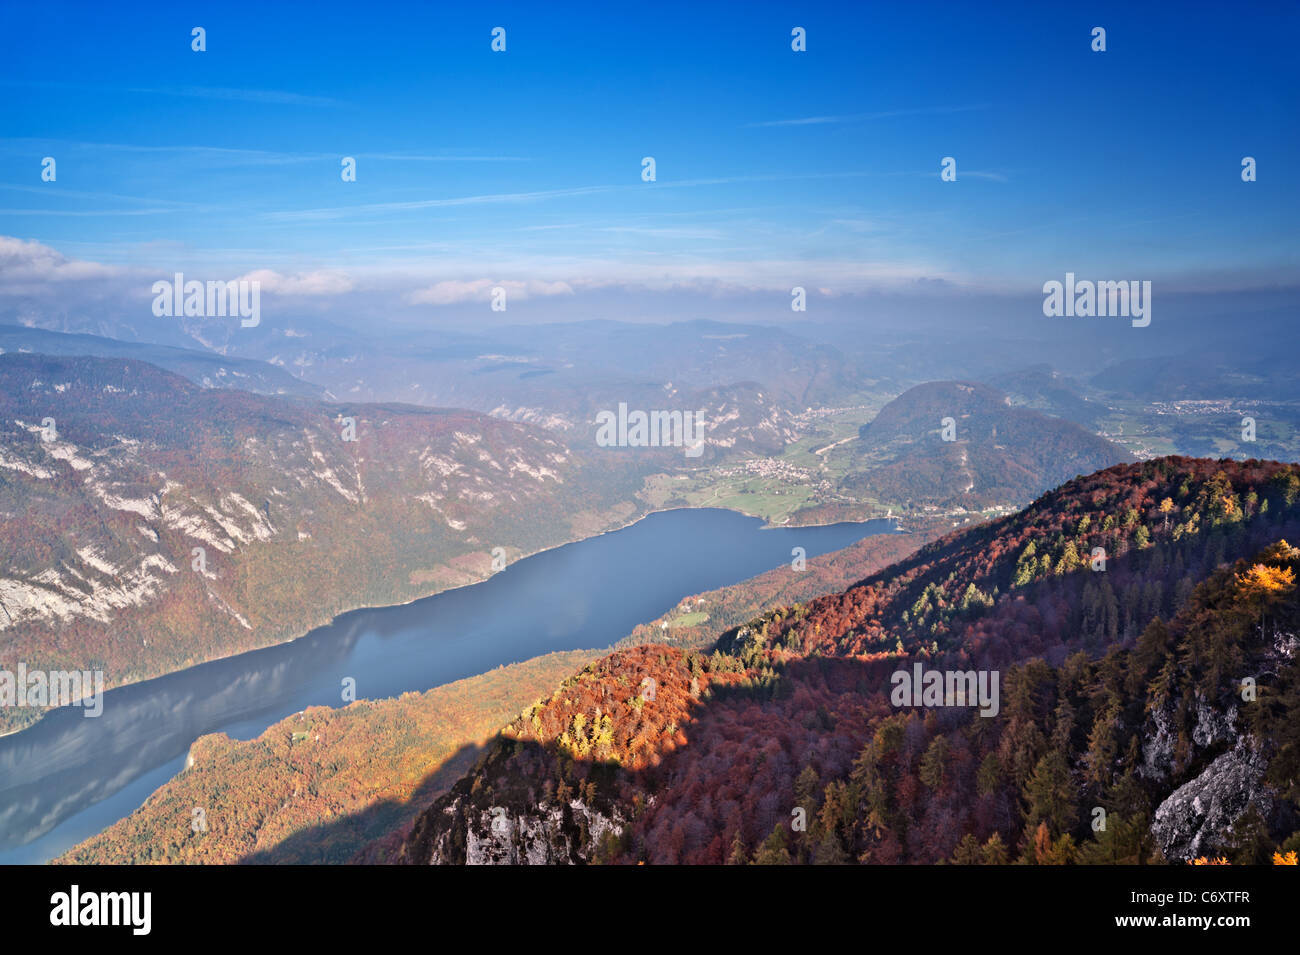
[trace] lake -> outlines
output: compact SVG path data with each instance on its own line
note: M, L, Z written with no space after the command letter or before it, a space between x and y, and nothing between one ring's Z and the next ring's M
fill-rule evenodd
M354 679L356 698L384 698L427 689L551 651L608 646L676 605L685 596L738 582L791 561L791 548L802 547L809 558L848 546L866 536L893 531L889 520L796 528L764 528L760 520L722 509L681 509L652 514L629 527L539 553L519 561L485 581L403 605L350 612L292 642L201 665L105 693L103 715L88 720L79 706L53 711L32 728L0 739L0 864L45 862L136 810L153 791L182 769L189 747L200 735L221 732L238 739L253 739L272 724L310 705L341 706L343 680Z

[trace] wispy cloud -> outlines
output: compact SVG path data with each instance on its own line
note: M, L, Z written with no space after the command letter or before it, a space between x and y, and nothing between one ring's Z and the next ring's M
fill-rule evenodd
M227 88L219 87L176 87L172 88L128 88L125 92L193 98L225 100L277 105L334 107L347 105L341 101L326 97L307 95L289 91Z
M854 123L908 116L949 114L989 109L989 103L965 106L912 108L869 113L837 115L826 115L748 123L745 128L800 126Z
M971 170L961 170L959 178L972 178L1005 183L1009 181L1007 175L1000 173L991 171Z
M284 274L268 269L256 269L239 278L258 282L263 291L274 294L308 296L321 296L345 294L354 288L352 279L342 271L330 269L323 269L293 274Z
M70 259L52 248L37 241L30 241L8 236L0 236L0 288L9 289L13 283L36 281L43 282L100 278L111 274L115 271L112 267L93 262Z
M140 204L144 207L129 206L114 208L84 208L80 207L64 208L0 208L0 215L55 217L126 217L164 215L174 213L191 213L212 211L213 207L191 202L70 189L47 185L39 187L5 183L0 185L1 190L41 195L44 200L55 202L85 199L102 201Z
M172 156L185 156L208 165L278 165L317 161L324 159L338 159L337 154L311 153L288 153L264 150L196 145L149 145L35 138L0 138L0 151L16 154L28 153L34 148L49 149L64 148L94 152L115 152L129 154L154 154Z
M55 192L50 185L36 186L21 185L14 183L0 183L0 190L5 190L36 194L40 194L46 197L54 196L60 198L81 198L146 203L169 206L179 209L194 209L203 208L200 204L187 201L168 200L111 193L70 189L60 185Z
M176 208L128 209L106 209L90 210L84 209L68 210L37 208L0 208L0 215L19 216L66 217L103 217L163 215L177 212Z
M437 162L528 162L532 160L528 157L502 156L453 155L418 155L383 153L358 153L356 157L386 161Z
M40 89L52 89L93 91L97 93L116 92L249 102L273 105L337 107L347 105L341 101L327 97L316 96L281 90L240 89L236 88L191 86L164 88L115 88L97 84L82 84L37 80L0 80L0 86Z
M595 194L609 191L617 187L609 186L589 186L516 193L501 193L396 202L367 204L343 207L333 207L264 213L264 218L276 221L319 220L340 218L352 215L380 212L393 212L488 204L537 202L555 198Z
M717 229L695 228L661 228L634 226L604 226L595 230L607 233L620 233L661 238L692 239L715 239L720 240L728 237Z
M472 280L445 280L428 287L415 290L405 297L406 304L415 305L450 305L478 299L487 300L492 288L499 287L505 289L512 298L523 299L535 296L571 295L575 292L569 283L562 281L543 281L495 280L481 278Z
M37 149L68 149L132 155L154 154L187 158L209 166L273 166L325 161L337 162L342 153L308 152L296 153L268 150L197 145L113 143L26 137L0 139L0 152L23 155ZM491 155L455 154L353 153L354 157L380 161L431 163L507 163L532 161L528 157Z
M361 215L492 204L531 203L557 199L638 190L690 188L747 183L848 178L880 175L872 171L850 170L841 172L791 175L754 175L676 180L662 180L648 184L616 185L595 185L511 193L497 193L441 198L269 212L263 213L262 218L269 221L285 222L339 219Z

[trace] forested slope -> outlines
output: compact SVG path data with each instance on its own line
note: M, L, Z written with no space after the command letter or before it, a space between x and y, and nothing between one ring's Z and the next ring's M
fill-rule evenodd
M705 862L1176 861L1217 853L1243 861L1262 861L1297 844L1296 738L1297 554L1284 539L1300 540L1300 469L1276 463L1169 458L1112 468L1068 483L1014 516L949 535L844 592L772 613L723 635L712 654L649 646L623 651L589 667L508 727L475 768L423 814L401 854L404 862ZM890 703L891 675L918 662L928 668L994 671L1001 677L998 715L982 718L970 707L902 708ZM1105 570L1091 562L1098 546L1106 550ZM1254 679L1254 699L1241 696L1246 678Z

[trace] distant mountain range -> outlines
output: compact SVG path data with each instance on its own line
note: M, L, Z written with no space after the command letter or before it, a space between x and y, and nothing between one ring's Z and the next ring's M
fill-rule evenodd
M1007 395L1012 404L1025 407L1079 424L1095 432L1109 410L1103 402L1090 399L1083 394L1085 388L1079 382L1055 372L1050 366L1042 364L990 377L986 383Z
M1290 403L1300 388L1300 373L1290 355L1280 351L1234 360L1220 354L1175 355L1120 361L1093 376L1089 381L1093 387L1119 395L1151 401L1203 400L1245 397Z
M79 354L101 354L102 342L118 340L124 347L146 349L170 346L181 352L210 352L233 364L240 359L279 369L341 400L392 401L484 411L537 409L571 418L584 415L590 396L619 395L642 386L691 393L752 381L790 411L832 402L862 387L862 377L855 361L836 348L773 326L700 321L653 325L601 320L533 326L497 326L474 332L440 330L431 340L428 329L391 329L376 337L364 326L333 322L280 320L245 329L224 319L181 317L162 320L149 316L137 319L120 316L62 323L56 332L95 333L73 337L89 344ZM38 350L62 354L69 351L47 347ZM149 353L133 356L153 361Z
M226 320L95 315L53 322L66 333L0 325L0 350L134 357L176 372L206 387L237 387L261 393L324 397L331 400L407 402L423 406L466 408L582 436L597 412L627 401L631 407L696 406L726 420L727 407L740 408L762 429L720 435L733 451L771 454L773 435L790 436L792 418L811 409L868 404L899 396L912 386L961 374L1004 392L1012 404L1064 419L1121 444L1132 458L1172 453L1300 460L1300 410L1290 404L1294 376L1282 354L1260 355L1234 339L1223 316L1201 316L1186 335L1214 337L1215 347L1184 354L1190 340L1167 328L1102 346L1103 365L1070 376L1058 371L1085 342L1096 353L1098 328L1061 325L1041 343L994 336L977 326L951 339L931 327L886 322L865 340L856 326L801 324L790 327L697 320L653 325L609 320L489 327L477 332L440 331L432 344L426 329L393 329L381 337L356 324L285 317L246 330ZM1259 436L1255 445L1234 438L1246 413L1259 419ZM1267 325L1284 335L1289 312L1268 312Z
M0 325L0 352L38 353L59 356L83 356L127 359L147 362L186 378L204 388L235 388L260 394L323 397L323 389L299 378L276 366L254 359L228 357L207 350L134 342L125 342L88 334L67 334L14 325Z

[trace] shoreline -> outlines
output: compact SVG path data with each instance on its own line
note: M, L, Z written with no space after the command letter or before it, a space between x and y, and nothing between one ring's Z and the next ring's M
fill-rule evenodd
M340 611L328 619L314 624L293 636L286 639L270 641L261 645L195 661L184 666L141 679L122 683L104 689L104 693L132 686L137 686L178 674L194 667L276 647L290 645L307 637L318 629L335 625L350 614L408 606L420 601L484 583L496 574L491 574L485 577L415 596L405 601L379 604L360 604ZM651 508L625 522L588 536L569 539L519 555L512 563L626 530L656 514L683 511L717 510L730 512L762 522L759 530L791 530L802 527L828 527L840 524L866 524L879 520L888 520L897 528L898 518L875 517L860 521L840 521L795 525L771 523L768 519L733 508L713 505L703 506L680 506ZM61 708L48 708L40 718L19 728L0 732L1 739L35 729L48 715Z
M629 530L645 521L653 514L675 511L684 512L682 519L683 526L691 526L690 514L694 514L704 518L709 510L717 513L714 522L725 516L730 519L720 526L730 526L738 533L751 534L755 531L769 529L783 529L797 533L796 529L773 527L753 515L747 515L730 508L712 507L704 508L690 507L657 508L637 515L631 515L626 519L610 524L608 528L597 534L545 548L540 548L535 556L567 546L575 546L582 543L587 543L603 536ZM401 694L388 694L382 693L357 699L365 699L369 704L381 702L390 697L411 692L427 693L457 681L485 675L501 668L516 664L524 663L538 655L538 651L534 649L515 658L503 658L483 667L475 667L472 672L468 672L451 680L439 679L435 676L428 684L402 691ZM834 522L844 529L840 536L847 534L853 540L842 545L836 545L831 552L845 546L851 546L853 541L862 538L885 537L892 536L893 524L888 521L882 523L874 522ZM618 639L631 632L634 622L629 620L623 630L617 634L617 638L606 636L606 640L598 642L609 644L604 646L589 646L588 643L597 643L597 641L583 641L584 647L562 647L555 650L543 651L541 655L558 652L572 652L576 650L587 650L602 655L617 649ZM397 609L417 602L417 599L404 602L351 610L334 617L334 623L342 620L345 629L349 623L343 619L347 613L368 612L381 612ZM245 651L249 653L278 649L292 645L295 641L310 636L316 627L292 639L257 651ZM666 533L671 538L675 538L678 521L665 525L656 525L657 529L647 533L662 535ZM208 734L200 733L193 738L186 741L185 753L191 752L195 739ZM259 732L254 734L254 738L264 732L266 728L275 724L276 720L271 720L264 726L259 725ZM123 817L139 807L134 804L128 806L124 806ZM424 599L430 599L461 587L447 589ZM159 680L175 677L176 673L153 678ZM174 774L169 774L165 780L160 781L159 786L174 778ZM141 805L151 797L152 792L145 795ZM466 587L476 585L468 583L459 586ZM32 727L27 727L34 729L40 725L39 721ZM491 577L475 582L483 583ZM183 772L184 768L178 768L177 773ZM240 653L221 658L227 659ZM589 634L598 637L602 634ZM646 622L638 619L637 623ZM96 800L96 804L104 800ZM111 798L112 794L104 798Z

